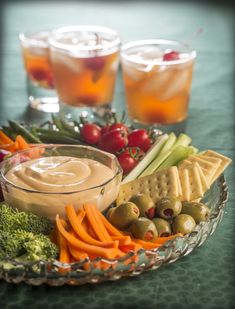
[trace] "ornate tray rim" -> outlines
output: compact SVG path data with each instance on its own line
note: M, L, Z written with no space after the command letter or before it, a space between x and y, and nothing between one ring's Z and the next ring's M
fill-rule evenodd
M148 250L141 249L136 253L131 251L121 258L117 260L110 260L102 258L97 258L91 262L88 258L82 261L69 264L62 263L56 260L48 262L41 261L30 263L20 263L14 260L9 259L0 264L0 278L9 283L19 283L24 282L30 285L37 285L46 284L52 286L61 286L66 284L71 285L80 285L88 283L97 283L110 280L117 280L123 277L135 276L140 274L145 271L156 269L163 265L175 262L180 258L187 255L197 247L203 244L208 237L214 232L217 226L222 219L226 203L228 199L228 187L223 173L216 182L219 188L219 195L216 201L215 209L211 213L209 220L201 223L197 225L195 230L189 234L182 237L177 237L169 241L156 249ZM104 262L110 266L105 270L101 270L96 267L98 262ZM84 271L84 265L89 263L90 269Z

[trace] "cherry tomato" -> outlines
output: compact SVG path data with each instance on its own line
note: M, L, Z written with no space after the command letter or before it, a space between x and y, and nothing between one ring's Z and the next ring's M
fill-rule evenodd
M103 135L108 132L110 131L110 126L108 125L104 126L101 128L101 134Z
M128 174L138 163L140 160L144 155L144 153L140 148L136 147L127 147L126 149L117 156L119 162L123 170L123 171L124 174Z
M178 60L179 58L179 53L176 51L170 51L172 52L168 52L163 55L163 60L165 61L169 61Z
M138 163L138 161L129 154L127 153L122 153L118 156L118 160L123 170L123 172L124 174L128 174Z
M119 122L112 124L110 127L110 131L118 128L121 129L126 130L128 133L128 127L124 124L120 122Z
M144 151L145 152L150 148L151 144L151 140L146 130L144 129L136 129L134 130L128 134L128 146L131 147L138 147Z
M123 148L127 146L128 142L127 133L125 130L120 129L117 129L110 131L101 136L101 138L99 144L99 148L103 150L108 152L115 153L119 151Z
M121 153L125 153L130 155L137 160L140 161L145 154L143 150L142 150L138 147L126 147L124 151Z
M100 140L101 136L101 129L98 125L91 123L85 123L82 128L80 132L81 132L81 135L85 142L86 142L89 144L93 145L97 144Z

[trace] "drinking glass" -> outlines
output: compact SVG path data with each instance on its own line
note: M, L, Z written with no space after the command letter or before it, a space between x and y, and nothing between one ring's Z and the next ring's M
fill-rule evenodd
M144 125L156 125L165 126L172 125L183 122L187 119L191 85L192 81L194 61L196 56L196 52L186 45L179 42L167 40L158 40L152 39L150 40L144 40L136 41L124 44L121 50L121 60L125 90L128 114L131 120L136 123L140 123Z
M119 60L119 54L120 38L117 32L108 28L97 26L81 25L79 26L71 26L60 28L55 30L49 40L50 48L50 53L55 80L55 84L59 99L60 106L63 111L73 114L74 111L82 114L84 112L88 113L93 112L99 114L111 108L113 98Z
M25 69L27 76L27 90L29 102L30 106L35 109L40 111L47 112L58 112L59 108L58 99L54 87L54 78L50 61L48 40L50 33L49 31L43 31L41 32L27 34L25 33L20 33L19 37L22 49L22 53L24 61Z

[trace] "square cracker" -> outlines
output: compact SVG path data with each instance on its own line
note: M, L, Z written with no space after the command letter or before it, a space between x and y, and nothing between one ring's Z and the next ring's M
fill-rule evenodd
M128 201L133 195L140 194L149 194L155 203L162 197L167 196L173 196L178 197L180 192L179 191L178 170L176 166L173 166L168 168L144 177L139 178L127 183L122 184L120 187L119 194L117 198L116 203L118 205Z
M187 162L191 162L192 163L197 162L200 166L206 178L208 184L210 185L213 178L215 174L217 169L219 166L221 162L221 161L219 158L216 162L214 161L213 163L203 158L203 155L195 155L197 156L192 155L187 158ZM183 160L182 164L184 162Z
M189 164L185 165L188 169L195 168L197 169L200 177L202 189L204 193L205 192L210 188L210 185L207 180L204 174L203 170L200 165L199 165L197 161L192 163L189 161L188 160Z
M182 200L185 201L191 201L202 197L205 191L204 192L203 188L200 175L198 166L194 165L195 164L191 164L187 167L183 168L179 170L179 175L181 183L183 193L182 196Z
M179 176L181 184L182 190L181 200L184 201L189 201L190 199L190 189L189 170L186 168L181 168L183 169L179 169Z
M219 177L232 161L230 158L225 156L221 154L211 150L206 150L208 151L204 152L202 156L208 160L216 159L220 159L221 161L221 162L216 171L211 181L212 183Z

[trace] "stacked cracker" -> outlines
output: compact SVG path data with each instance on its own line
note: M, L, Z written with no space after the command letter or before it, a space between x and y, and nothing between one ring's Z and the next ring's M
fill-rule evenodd
M212 184L223 172L231 162L231 159L212 150L208 150L200 155L192 155L182 161L178 167L174 166L159 171L148 176L145 176L125 184L121 185L119 195L117 199L117 205L128 201L133 195L140 194L149 194L155 203L161 198L165 196L174 196L179 198L183 201L199 201Z

